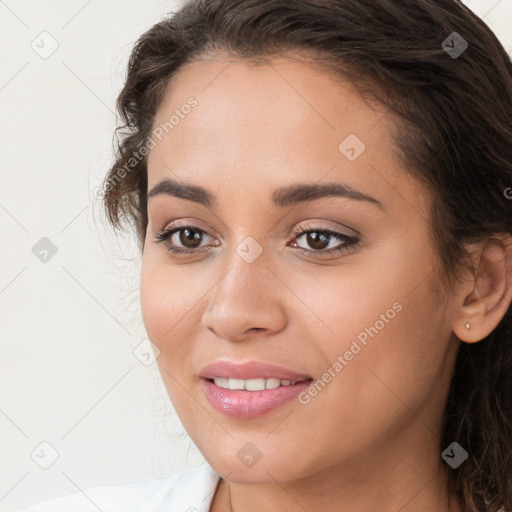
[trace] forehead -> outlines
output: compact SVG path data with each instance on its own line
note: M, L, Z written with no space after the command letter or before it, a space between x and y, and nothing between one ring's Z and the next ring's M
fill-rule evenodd
M164 125L193 96L197 101L197 106L171 130L169 139L184 133L195 131L197 140L203 149L213 151L218 143L230 144L226 149L243 147L249 151L259 142L267 145L267 151L279 155L279 147L284 144L299 143L328 154L337 155L338 144L333 144L342 137L353 133L375 147L387 134L384 129L373 131L373 127L383 118L385 112L373 110L365 103L353 86L345 82L335 82L318 68L308 63L285 57L272 58L268 64L255 65L239 59L216 57L218 58L193 63L180 70L171 80L155 117L154 126Z
M393 190L395 181L403 182L408 180L394 156L390 133L391 116L367 104L351 84L335 80L315 66L289 57L272 58L267 64L258 65L237 59L218 57L186 65L171 79L154 121L153 130L160 128L160 138L148 158L148 189L173 173L182 180L220 191L220 184L233 183L245 188L278 187L295 182L340 181L359 184L359 189L379 189L381 199ZM195 102L194 108L185 107L192 97ZM168 121L175 116L171 127Z

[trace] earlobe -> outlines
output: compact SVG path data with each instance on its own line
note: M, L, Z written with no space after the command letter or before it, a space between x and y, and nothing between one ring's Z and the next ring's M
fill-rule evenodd
M462 304L453 325L453 333L462 341L468 343L478 342L486 337L495 329L506 313L510 306L512 298L512 245L510 235L506 234L501 237L489 238L482 242L474 253L474 276L461 290L460 295Z

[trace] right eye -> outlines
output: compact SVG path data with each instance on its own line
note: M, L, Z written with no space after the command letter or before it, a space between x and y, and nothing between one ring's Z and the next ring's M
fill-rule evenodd
M201 242L205 235L209 237L210 235L205 231L193 225L181 225L178 227L168 227L155 235L155 243L162 243L166 249L168 251L173 254L187 254L200 253L204 252L204 249L197 250Z

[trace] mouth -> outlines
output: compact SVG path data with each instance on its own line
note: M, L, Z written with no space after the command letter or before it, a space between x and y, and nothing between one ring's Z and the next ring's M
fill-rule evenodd
M224 389L237 390L244 390L253 392L256 391L262 391L266 389L275 389L281 387L295 386L299 382L304 382L312 379L293 380L285 379L267 378L241 379L233 378L216 377L207 380L214 383L215 385Z
M277 366L253 361L242 364L237 364L224 360L212 364L203 369L200 375L203 389L207 400L214 409L224 415L236 418L248 419L265 415L287 403L309 386L313 379L309 376Z

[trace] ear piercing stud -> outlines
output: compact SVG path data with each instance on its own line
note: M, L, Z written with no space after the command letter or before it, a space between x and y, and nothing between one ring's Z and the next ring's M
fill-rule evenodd
M466 329L470 329L470 324L468 323L466 323L465 326Z

